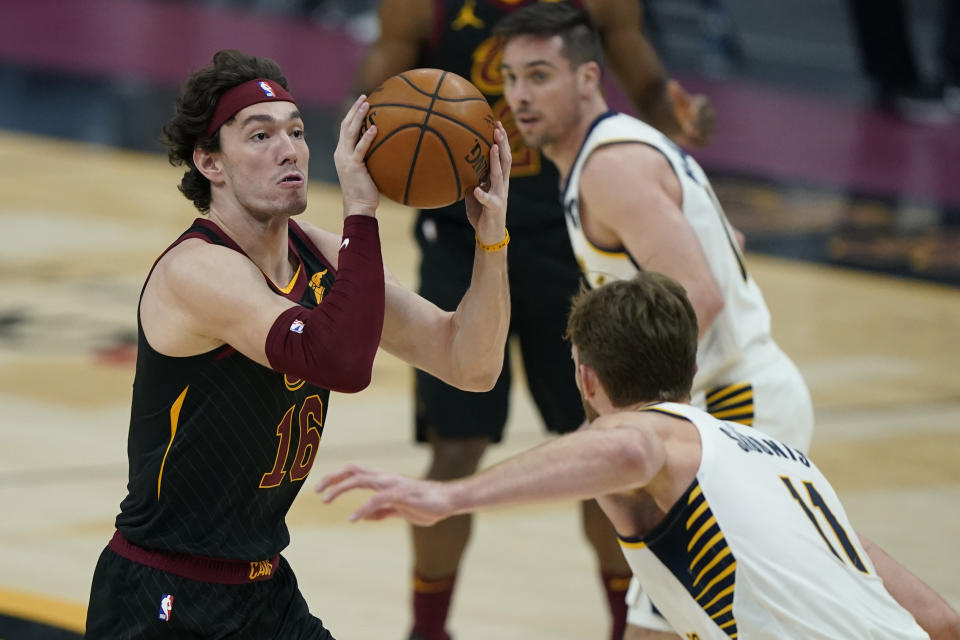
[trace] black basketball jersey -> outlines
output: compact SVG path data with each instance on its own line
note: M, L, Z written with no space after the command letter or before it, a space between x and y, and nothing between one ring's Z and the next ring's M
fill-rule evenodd
M492 30L499 19L508 13L539 0L434 0L434 39L424 51L419 66L441 68L455 73L469 80L487 97L496 119L501 120L507 132L513 155L510 186L508 226L511 230L540 225L544 222L561 225L563 218L559 198L559 177L555 166L537 150L528 149L524 144L503 95L503 83L499 67L502 59L502 47L498 38L491 37ZM435 214L453 217L466 223L461 202L439 210L433 210ZM574 6L580 6L580 1L573 1Z
M129 477L127 494L115 524L126 539L141 546L217 558L253 560L274 556L290 543L285 516L309 472L320 443L330 391L264 367L226 345L203 354L187 357L167 357L150 348L138 316L138 350L128 442ZM296 276L286 289L268 282L277 293L311 309L321 302L334 281L335 273L296 222L289 221L289 249L300 262ZM214 222L199 218L170 248L191 237L243 252Z

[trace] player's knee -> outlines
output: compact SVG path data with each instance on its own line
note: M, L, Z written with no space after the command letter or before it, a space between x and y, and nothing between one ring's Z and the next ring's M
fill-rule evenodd
M474 473L478 467L483 454L490 443L488 437L457 440L451 440L435 438L431 438L432 460L427 474L428 478L438 480L446 480L458 478Z

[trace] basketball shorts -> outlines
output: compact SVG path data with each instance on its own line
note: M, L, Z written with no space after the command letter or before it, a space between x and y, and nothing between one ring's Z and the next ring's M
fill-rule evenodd
M310 615L307 605L298 588L295 576L287 561L281 557L273 577L267 580L242 584L219 584L197 581L135 562L119 555L108 547L102 552L93 577L85 638L100 640L198 640L202 638L229 638L239 640L333 640L333 636L324 627L320 619Z
M770 436L805 452L809 449L813 433L814 415L810 394L801 374L790 358L772 343L764 348L765 354L749 381L733 381L720 383L693 397L693 403L719 419L738 422L752 426ZM633 577L626 598L628 609L627 622L631 625L656 631L673 631L656 609L638 581Z
M564 338L571 298L577 293L581 276L572 252L563 218L558 216L557 224L533 229L512 228L509 249L509 277L511 292L511 336L518 341L528 388L547 429L555 434L574 431L584 420L583 408L575 382L569 343ZM494 388L490 392L476 393L458 390L421 371L416 370L416 434L418 442L426 442L428 429L445 440L487 437L495 443L501 440L507 416L512 371L508 350L505 356L503 371ZM443 309L452 311L456 308L470 283L476 246L474 231L467 223L433 216L427 210L419 216L415 233L421 251L420 294Z

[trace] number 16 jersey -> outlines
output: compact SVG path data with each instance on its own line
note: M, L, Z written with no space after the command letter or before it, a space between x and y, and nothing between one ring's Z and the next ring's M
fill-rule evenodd
M311 468L320 443L330 391L263 366L226 345L205 353L188 357L171 357L153 350L138 322L138 350L128 442L129 473L128 490L115 524L127 541L146 548L231 560L259 560L276 555L290 543L285 516ZM276 293L310 309L317 306L334 284L335 273L303 230L292 220L288 223L289 251L298 264L293 280L282 289L265 278L266 284ZM192 237L244 253L215 223L199 218L172 246Z

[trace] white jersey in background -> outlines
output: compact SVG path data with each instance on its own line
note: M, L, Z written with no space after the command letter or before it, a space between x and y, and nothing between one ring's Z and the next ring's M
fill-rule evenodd
M741 424L721 421L690 405L662 403L644 409L676 416L692 423L700 433L702 458L695 480L655 530L637 538L620 538L624 555L652 601L677 633L683 638L757 640L833 640L861 638L875 640L921 640L929 637L886 590L860 543L831 485L802 452Z
M584 167L594 150L614 144L641 143L655 148L669 161L682 187L682 213L696 235L724 301L724 307L699 341L697 357L698 370L693 383L693 401L716 416L752 425L796 447L807 450L812 436L813 412L808 390L791 360L777 346L770 336L770 315L759 288L748 272L730 226L706 176L698 164L658 130L633 117L609 111L598 118L591 127L567 178L562 197L568 231L574 253L590 285L596 287L610 280L631 279L638 271L637 260L623 247L597 247L583 233L580 215L580 181ZM638 210L636 216L656 214Z

